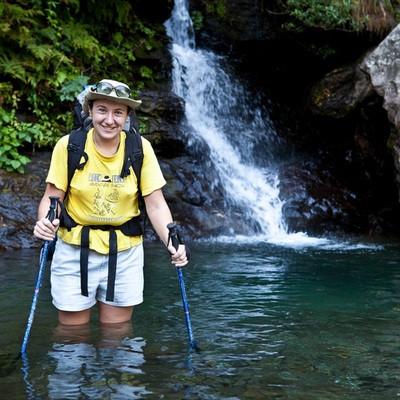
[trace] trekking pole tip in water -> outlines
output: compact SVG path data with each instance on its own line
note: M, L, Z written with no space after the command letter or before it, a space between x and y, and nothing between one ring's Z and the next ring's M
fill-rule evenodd
M190 347L196 350L196 352L201 352L199 347L194 339L192 331L191 324L189 308L186 293L183 275L182 267L177 267L177 269L179 280L184 311L186 324L189 338ZM176 223L172 222L167 225L169 231L168 246L170 241L177 251L181 242L176 227Z

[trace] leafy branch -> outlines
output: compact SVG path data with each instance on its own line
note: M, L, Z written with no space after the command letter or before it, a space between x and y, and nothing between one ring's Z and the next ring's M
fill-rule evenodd
M0 167L14 168L18 172L22 171L26 159L18 157L18 147L31 140L34 146L49 146L71 129L72 123L71 113L74 98L82 89L83 85L109 76L133 84L138 89L146 85L151 85L157 78L157 64L146 65L146 54L165 45L159 38L163 28L153 26L140 20L136 15L129 0L100 0L85 2L74 0L57 1L53 0L12 0L0 3L0 95L1 137L2 141ZM35 122L30 125L24 122L18 123L16 116L17 111ZM137 63L139 53L142 63Z

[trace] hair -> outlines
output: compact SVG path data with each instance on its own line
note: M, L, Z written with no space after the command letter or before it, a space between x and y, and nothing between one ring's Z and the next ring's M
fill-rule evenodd
M87 101L89 111L90 110L91 110L93 106L94 100L89 100L90 101Z

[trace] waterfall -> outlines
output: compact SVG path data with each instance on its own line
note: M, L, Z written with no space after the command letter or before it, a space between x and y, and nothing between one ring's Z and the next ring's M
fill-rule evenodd
M273 162L273 149L277 139L276 131L267 110L253 93L249 93L227 70L225 58L208 51L196 49L194 32L188 9L187 0L176 0L170 19L165 22L167 33L172 42L171 51L173 62L173 91L185 100L185 111L188 127L188 144L192 147L208 145L210 157L208 168L215 172L219 185L223 187L227 207L239 210L245 224L253 228L252 235L261 235L266 240L288 237L287 228L282 216L283 201L279 197L279 180ZM247 232L231 232L235 234L250 234Z

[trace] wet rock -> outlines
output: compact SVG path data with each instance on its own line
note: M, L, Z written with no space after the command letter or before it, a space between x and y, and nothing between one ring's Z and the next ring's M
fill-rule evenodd
M33 228L36 221L37 213L37 209L42 193L43 185L43 181L41 176L27 174L27 175L12 174L1 170L0 175L0 251L34 247L40 246L40 242L33 237Z
M319 81L312 86L307 101L307 109L316 116L322 116L334 118L344 118L369 96L375 93L368 76L360 69L359 63L355 63L350 65L338 68L330 72Z
M383 98L383 107L387 112L388 119L393 126L388 144L392 152L396 172L396 181L398 190L400 194L400 96L400 50L398 45L400 38L400 24L383 40L383 42L366 57L361 64L361 67L370 77L371 82L377 94Z

